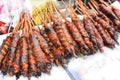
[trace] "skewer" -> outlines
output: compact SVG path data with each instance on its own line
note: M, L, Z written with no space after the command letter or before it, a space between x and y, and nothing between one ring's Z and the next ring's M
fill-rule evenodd
M109 4L112 4L111 0L108 0Z
M109 4L107 3L103 0L98 0L106 6L109 7ZM94 2L95 2L95 1L94 0Z
M97 12L90 2L88 2L88 4L93 11L95 11L96 14L99 14Z

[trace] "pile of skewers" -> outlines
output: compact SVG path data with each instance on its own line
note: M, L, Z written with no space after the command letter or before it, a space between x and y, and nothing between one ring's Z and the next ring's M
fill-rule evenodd
M72 5L73 4L69 3L69 8L66 7L66 9L70 15L71 21L67 20L63 12L56 7L54 3L53 6L52 6L48 4L47 10L43 12L45 16L43 17L38 15L43 24L42 28L37 29L34 27L35 23L34 18L29 16L29 12L25 12L20 14L20 18L18 23L14 30L13 31L3 42L0 49L0 68L1 72L5 75L8 73L10 76L15 75L18 77L21 75L28 77L33 76L40 76L41 72L50 73L50 70L53 64L54 63L59 66L64 66L62 65L68 64L67 63L71 57L76 57L81 54L84 55L88 55L96 53L97 51L104 52L103 47L104 45L112 49L115 47L115 44L119 44L117 41L118 37L118 33L120 32L120 12L117 8L113 7L106 3L102 0L100 0L101 4L99 4L93 0L89 3L89 6L87 6L80 0L76 0L77 8L76 10L84 16L83 20L79 20L81 19L76 15L75 10ZM56 15L54 15L54 11L55 9ZM35 10L37 14L38 13L36 8ZM52 7L54 7L54 10L53 9Z
M28 76L40 76L41 74L41 72L47 72L49 73L51 68L52 60L50 60L52 56L51 56L52 54L50 53L48 45L45 40L39 33L38 31L31 26L31 22L29 18L29 14L27 12L25 13L21 13L19 21L16 27L10 35L4 40L0 49L0 69L3 74L3 75L7 75L8 72L10 76L15 75L18 77L21 75Z

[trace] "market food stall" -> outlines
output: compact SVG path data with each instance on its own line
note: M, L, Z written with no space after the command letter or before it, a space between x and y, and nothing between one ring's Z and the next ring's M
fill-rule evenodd
M120 71L119 67L120 67L120 38L119 32L120 30L120 18L119 14L120 10L120 5L118 1L112 3L106 2L102 0L99 0L99 3L93 0L87 5L83 3L83 2L79 0L75 0L75 4L70 2L69 1L67 6L65 2L62 2L62 6L64 6L64 9L60 10L56 3L49 0L47 5L41 8L38 6L34 6L31 10L31 7L26 6L27 0L22 8L19 12L16 16L20 18L13 21L13 24L8 24L14 26L14 29L8 34L0 35L0 42L1 46L0 51L0 69L1 71L0 80L17 80L15 79L22 80L119 80ZM7 23L12 22L3 20L3 16L1 15L0 21L3 21Z

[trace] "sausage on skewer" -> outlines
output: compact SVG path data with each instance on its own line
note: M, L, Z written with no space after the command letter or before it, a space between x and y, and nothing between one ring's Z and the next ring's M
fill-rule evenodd
M29 52L28 57L29 69L28 73L29 71L29 76L37 76L37 69L36 64L37 64L34 56L32 51L32 47L30 43L30 40L28 38L28 45L29 49L28 53Z
M85 28L90 35L90 39L93 43L96 49L99 48L100 51L103 52L103 43L100 38L96 35L94 30L93 27L94 26L91 20L86 16L85 15L84 20L83 18Z
M37 35L36 39L37 38L41 49L45 52L43 49L43 47L46 48L49 53L44 53L45 57L46 57L46 61L45 68L44 72L48 72L49 73L52 66L51 67L52 60L51 59L53 58L50 51L48 47L48 45L45 40L39 33L37 30L32 31L35 32L33 33Z
M20 46L21 54L21 63L20 61L21 69L21 74L24 76L28 76L28 44L27 37L26 36L22 36L21 39L20 44L21 42Z
M47 42L47 43L49 47L50 53L51 51L51 56L53 57L55 50L56 52L55 47L50 40L47 35L45 29L41 28L43 29L39 29L40 33ZM51 58L50 60L53 64L53 60L55 59Z
M80 54L79 46L77 44L73 39L68 30L65 23L63 23L62 26L61 26L64 32L64 36L65 35L67 40L71 46L71 47L73 51L73 53L78 54Z
M56 32L59 39L64 50L64 51L66 58L69 57L73 56L71 55L76 56L74 52L73 54L73 51L68 41L67 40L65 35L64 34L64 30L63 32L62 26L65 26L61 24L63 24L61 20L61 22L56 20L54 20L53 27L55 31Z
M81 47L89 53L86 54L91 54L89 47L86 45L81 35L78 30L72 22L66 21L68 22L65 22L67 26L67 28L75 41L79 44L80 48ZM85 54L84 52L83 54Z
M2 61L8 52L9 50L9 48L11 44L12 36L8 36L3 42L0 48L0 69L1 67Z
M106 22L102 19L96 16L95 18L94 16L94 20L101 24L103 28L107 30L110 35L116 42L117 43L118 43L117 40L118 39L117 32L113 29L115 28L113 28L109 25L110 24Z
M50 40L53 44L55 46L56 49L56 52L53 53L56 53L54 55L55 56L55 60L57 65L58 64L59 66L60 64L64 64L64 52L63 52L63 49L62 46L58 38L56 33L53 28L49 24L46 23L46 24L44 24L44 27L48 37L49 37ZM59 63L61 63L59 64Z
M15 74L18 79L20 75L21 75L20 70L20 61L21 57L20 46L20 39L22 38L20 38L17 45L15 52L15 56L12 67L13 69L13 73L11 74Z
M115 42L114 41L110 36L106 34L105 30L103 29L101 25L96 22L94 22L95 27L96 27L100 34L103 39L105 45L106 44L108 47L113 48L115 46Z
M112 11L111 8L109 8L102 4L100 4L99 7L100 11L102 11L107 17L111 19L111 21L113 21L115 25L115 29L119 31L120 31L120 22L118 18L116 16Z
M20 32L16 32L15 34L14 32L13 38L11 43L10 50L7 56L7 64L6 62L7 66L5 67L4 68L3 74L7 75L6 74L9 72L10 76L11 75L13 74L10 74L12 72L11 68L12 70L11 66L12 67L13 62L15 55L15 51L19 38L20 38L19 33Z
M48 44L44 37L36 30L35 29L33 30L35 34L36 33L38 35L37 39L38 38L41 49L43 50L47 57L48 56L50 58L52 58L52 53L50 51L49 45Z
M89 40L89 36L83 25L83 24L78 17L72 17L72 19L71 17L72 21L75 25L81 34L84 40L84 42L88 45L91 50L91 51L96 52L96 50L95 50L93 45L91 41Z
M78 44L75 42L70 34L68 29L67 28L67 24L65 23L61 24L63 25L62 28L66 37L67 40L71 46L71 47L74 53L75 52L76 54L80 54L80 52ZM56 9L61 16L65 21L66 23L68 21L69 22L63 14L64 13L60 13L62 12L56 7ZM82 53L84 53L83 51ZM81 51L82 51L82 50L81 49Z

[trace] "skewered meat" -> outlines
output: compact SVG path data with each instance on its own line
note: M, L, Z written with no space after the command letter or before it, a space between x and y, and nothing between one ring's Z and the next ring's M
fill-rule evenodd
M21 75L20 70L20 61L21 57L20 46L20 39L22 38L20 38L17 45L15 52L15 56L12 67L13 69L12 75L13 74L15 74L18 79L20 75Z
M117 40L118 39L117 32L113 29L115 28L113 28L106 22L102 19L96 16L95 18L94 16L94 20L101 24L103 28L107 30L113 39L118 43Z
M3 42L0 48L0 66L1 68L2 61L8 52L9 50L9 48L11 44L12 36L8 36Z
M73 51L73 53L80 54L79 46L77 44L73 39L68 30L65 23L64 23L62 27L63 31L64 31L64 35L65 35L67 40L71 46L71 47Z
M113 48L115 45L115 43L113 39L108 35L106 33L102 27L101 25L96 22L94 24L97 29L98 30L100 34L103 39L105 45L106 44L108 47Z
M40 33L47 42L49 49L51 53L51 56L50 61L53 63L54 58L51 57L55 57L53 56L54 54L52 53L56 52L55 47L50 40L47 35L45 29L41 28L43 29L39 29Z
M109 23L109 18L104 14L100 11L98 11L98 16L104 20L108 23Z
M52 42L56 49L56 53L55 51L54 54L56 61L55 59L56 63L57 64L61 65L59 63L63 64L64 62L63 58L64 59L63 55L64 57L64 54L62 46L58 38L56 33L52 27L49 26L51 25L45 24L45 26L44 24L45 30L51 42Z
M21 74L24 76L28 76L28 44L27 37L26 36L22 36L20 41L21 45L20 43L21 56L21 63L20 61L21 69L22 69Z
M30 43L30 41L31 40L27 39L28 41L28 45L29 49L28 54L29 52L28 57L29 68L29 72L28 70L30 76L37 76L37 69L36 65L37 65L34 55L32 51L32 47Z
M13 38L11 42L10 50L9 51L7 57L7 63L5 68L4 66L4 71L2 72L6 75L9 71L9 74L12 70L11 69L15 55L15 51L19 38L20 38L19 33L20 32L16 32L15 34L14 32ZM11 74L10 73L10 75L11 75Z
M93 45L91 41L89 40L89 36L83 25L83 24L78 17L72 17L72 21L75 25L81 34L83 38L85 43L88 45L91 50L91 51L96 52L96 50L95 50Z
M86 17L83 19L85 28L90 35L90 39L93 43L96 49L99 48L100 51L103 52L103 43L96 33L95 32L93 28L94 25L93 24L91 20L87 17Z
M40 77L41 73L41 72L45 72L46 65L47 63L47 59L44 52L42 50L39 44L39 42L37 38L37 35L35 33L31 33L30 35L30 39L33 53L36 58L37 66L36 64L37 68L37 73Z
M81 35L78 30L72 22L66 21L68 22L65 22L67 26L67 28L71 34L74 40L78 43L80 47L84 47L82 48L88 52L88 54L90 54L90 50L88 46L87 46L83 40L82 36ZM83 54L85 54L84 52Z
M39 42L41 49L45 52L47 56L52 57L52 55L49 49L49 46L47 42L41 34L38 34L40 33L36 30L33 31L38 35Z
M115 25L115 29L119 31L120 31L120 22L118 18L116 16L112 11L111 8L109 8L102 4L101 5L100 3L99 8L107 17L111 19L111 21L113 21Z
M106 17L107 16L111 19L117 19L117 18L113 12L112 11L110 7L107 7L103 4L99 4L99 8L101 12L102 11L105 15L106 13Z
M51 60L53 57L49 49L48 44L46 43L45 39L42 37L37 30L34 31L34 34L36 34L37 36L36 38L38 39L38 40L40 47L43 50L44 53L46 51L45 55L47 59L46 59L47 62L46 62L46 65L45 65L45 72L48 72L49 73L52 66L51 66L52 61ZM45 48L44 50L43 48ZM46 51L47 50L47 51Z
M58 37L64 50L64 51L66 58L69 57L73 56L71 55L76 56L74 52L73 54L73 51L71 47L71 46L67 40L65 35L64 34L64 30L63 32L62 26L64 26L63 22L61 20L61 22L56 20L55 22L54 20L53 27L54 29L57 34Z

